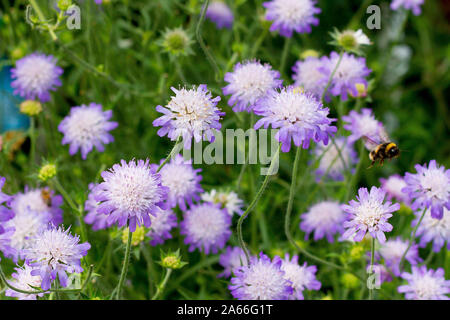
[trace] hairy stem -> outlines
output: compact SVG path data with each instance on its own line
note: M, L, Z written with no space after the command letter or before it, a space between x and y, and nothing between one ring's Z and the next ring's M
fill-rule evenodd
M131 250L132 234L132 233L129 229L128 234L128 239L123 263L122 268L121 274L119 280L118 287L117 285L116 299L119 300L121 296L121 293L123 288L123 284L125 280L128 269L130 258ZM127 227L129 227L128 224Z
M152 298L152 300L156 300L160 295L163 291L169 279L172 272L172 269L168 268L167 267L165 276L161 283L157 286L157 290L155 294Z

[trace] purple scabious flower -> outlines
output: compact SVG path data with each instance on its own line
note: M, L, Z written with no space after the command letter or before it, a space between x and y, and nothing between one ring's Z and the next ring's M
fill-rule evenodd
M320 72L320 68L322 67L324 63L327 59L327 57L317 58L319 57L308 57L302 61L297 61L295 65L292 68L293 73L292 78L294 81L294 86L296 87L300 86L307 92L309 92L314 95L317 99L321 99L322 94L326 86L328 79L324 73Z
M243 207L243 200L239 198L238 194L232 191L218 191L214 189L207 193L203 193L201 196L201 200L217 204L220 204L222 208L226 209L229 215L232 216L236 213L236 214L241 215L243 214L242 205Z
M14 273L10 276L13 278L9 283L16 288L26 291L36 291L35 287L41 287L42 282L40 276L36 275L31 275L32 267L25 264L21 267L16 267ZM21 300L37 300L37 296L42 297L44 293L35 294L31 294L21 293L11 289L7 288L5 292L5 296L18 298L16 299Z
M450 210L450 170L438 165L435 160L431 160L428 166L425 164L422 166L418 164L415 164L416 174L408 173L405 174L406 187L401 190L408 194L410 201L413 201L411 207L414 211L420 208L431 208L431 216L436 219L442 219L444 207Z
M384 259L386 267L390 269L395 276L401 276L400 266L400 262L402 257L404 253L408 248L409 242L401 239L400 237L396 237L398 238L388 240L383 244L380 247L378 251L380 257ZM419 256L418 245L415 244L410 247L405 259L410 262L411 265L417 265L421 260Z
M226 3L222 1L212 1L209 5L206 12L206 17L214 23L218 29L226 28L231 29L233 22L234 18L233 13Z
M319 19L314 15L320 13L321 9L316 7L316 0L273 0L268 2L264 2L263 6L267 9L265 19L273 22L270 28L270 31L278 31L283 37L291 37L294 30L298 33L310 33L312 30L311 26L317 26L319 23Z
M112 116L112 110L103 111L101 104L91 103L88 106L84 105L72 107L69 115L64 118L59 125L58 129L64 136L62 140L62 145L70 144L69 153L70 155L74 155L80 148L82 159L85 160L87 155L93 149L94 145L100 153L104 151L104 144L108 144L114 141L113 136L108 132L119 126L117 122L108 121Z
M39 53L33 53L21 59L17 60L15 68L11 69L11 78L16 80L11 82L11 86L15 89L13 94L18 94L22 97L33 100L38 99L42 102L46 102L50 100L50 95L49 91L55 91L57 87L62 85L62 84L59 78L63 71L64 70L56 65L56 59L51 55L46 56L46 55Z
M57 225L61 224L63 221L63 211L60 207L63 203L63 197L60 195L55 195L53 190L49 190L48 188L28 189L26 186L23 193L17 193L12 199L11 204L11 208L15 215L20 215L30 211L42 216L43 220L50 216L50 223Z
M232 95L228 101L228 106L234 106L232 110L235 112L240 112L244 111L251 112L253 108L258 101L266 96L269 91L281 87L283 81L279 79L280 73L272 68L269 64L261 64L257 59L236 64L233 69L233 72L227 72L224 77L225 82L229 83L228 85L222 88L224 95Z
M308 266L306 262L302 265L298 265L298 256L294 255L291 260L288 253L286 254L284 260L282 260L281 270L285 272L284 278L292 283L293 293L289 296L289 300L304 300L303 292L305 289L312 290L318 290L321 288L321 284L316 278L315 274L317 271L317 267L313 265L314 266Z
M99 206L99 202L95 200L95 188L99 185L97 184L90 183L89 188L90 192L89 192L87 200L85 202L85 210L87 213L84 219L85 223L91 224L94 231L105 229L110 226L107 222L108 218L108 215L98 212L97 210Z
M428 209L422 221L417 230L416 235L417 237L421 237L419 243L420 247L425 247L429 241L433 243L432 247L434 252L439 252L447 241L447 249L450 250L450 211L444 208L443 218L439 220L433 218L429 213L430 209ZM412 221L412 227L416 226L422 214L421 210L415 213L416 219Z
M344 171L349 169L353 174L354 170L354 166L358 161L358 157L357 153L354 149L353 144L348 142L346 137L340 137L336 139L334 144L327 146L320 141L316 146L312 153L318 158L320 158L318 169L315 172L317 182L325 175L333 180L342 181L344 178ZM336 149L335 143L337 145Z
M5 178L0 176L0 222L2 222L10 220L14 216L14 212L10 209L10 204L12 197L2 192L2 187L3 189L6 180ZM0 224L0 235L4 230L3 228Z
M239 267L233 270L234 275L231 279L231 283L228 287L234 298L241 300L287 300L293 293L292 282L285 278L285 272L281 269L282 261L280 257L276 256L272 260L267 256L261 252L259 257L251 257L250 265Z
M177 226L177 217L171 209L163 210L157 212L155 216L150 216L151 221L151 225L149 231L146 235L151 238L150 243L153 246L164 243L165 240L172 238L170 231Z
M421 14L421 6L424 2L426 0L392 0L390 6L392 10L397 10L401 7L402 7L407 10L412 10L413 14L417 16Z
M229 278L232 274L233 270L242 266L247 266L247 262L245 254L243 250L239 247L232 247L228 246L225 251L225 252L220 255L219 259L219 263L225 270L217 276L222 277Z
M221 126L220 122L221 118L226 113L221 112L217 105L221 98L219 97L212 98L211 94L207 89L206 85L202 84L191 89L182 88L178 90L173 87L171 89L175 94L168 103L166 107L157 106L156 110L164 115L153 121L153 126L157 127L161 126L157 133L161 137L167 135L173 142L179 138L183 138L185 149L190 149L192 138L194 138L195 142L199 142L203 140L214 141L214 130L220 130Z
M384 243L386 239L384 232L389 232L394 228L387 221L392 215L392 213L400 209L400 203L393 204L389 201L384 202L384 200L386 193L381 189L372 186L369 193L366 188L360 188L358 191L357 201L351 200L348 205L342 205L342 209L348 214L347 219L343 225L346 229L342 237L344 239L353 238L354 241L361 241L367 233L368 231L372 237L378 239L380 243Z
M97 209L98 213L102 213L108 215L106 223L111 225L117 222L119 227L123 227L128 223L130 232L136 231L136 224L140 226L150 227L151 223L150 214L154 215L161 210L166 208L164 203L167 197L168 188L161 185L161 175L155 171L157 169L151 166L148 159L135 161L133 158L128 164L125 160L121 160L120 164L116 164L110 169L101 173L101 177L105 180L94 189L94 199L100 203Z
M178 205L183 212L187 209L186 202L191 206L194 200L199 202L200 198L199 194L204 191L203 190L200 184L202 177L199 173L201 172L201 169L194 169L192 165L192 160L185 160L181 154L176 154L160 171L161 181L162 185L168 188L169 190L167 198L167 202L170 208L174 208ZM156 165L152 165L155 170L159 167ZM165 159L161 159L161 164L163 163Z
M363 84L367 87L368 83L366 78L371 72L371 70L367 68L365 58L352 55L345 52L339 65L332 79L331 84L328 90L334 96L340 96L343 101L347 100L349 92L354 96L358 96L357 84ZM333 51L328 59L325 60L319 70L325 75L327 82L339 60L339 54Z
M409 283L398 287L398 293L405 293L405 298L408 300L449 300L448 294L450 293L450 280L445 280L444 276L445 274L443 267L435 270L429 269L425 266L419 266L421 267L412 266L412 273L403 272L401 276L404 279Z
M313 95L309 93L305 93L298 89L290 86L277 91L272 91L265 98L258 102L254 109L254 113L263 117L256 122L254 129L258 130L262 125L266 129L271 125L273 129L280 128L274 137L282 144L280 149L284 152L289 152L291 145L291 138L295 146L299 147L302 146L305 150L309 147L311 138L315 142L322 141L325 145L328 144L329 136L337 131L336 127L330 125L335 119L328 118L329 108L324 108L322 103L315 99Z
M344 230L342 225L345 220L345 215L339 203L334 201L322 201L309 208L309 211L301 215L301 221L299 225L300 230L306 231L305 240L309 238L310 233L314 232L314 242L325 237L327 238L328 242L333 243L335 234L341 234Z
M392 200L394 199L400 202L408 203L408 196L406 193L402 192L402 189L406 187L406 182L405 184L404 178L397 174L395 174L390 176L386 179L380 177L381 187L386 193L387 197L388 200Z
M11 238L15 231L16 230L12 227L2 227L2 231L0 234L0 250L3 254L5 257L12 258L16 256L17 254L16 250L11 246Z
M346 116L342 117L343 121L347 123L344 126L345 129L350 131L352 133L348 137L348 142L353 143L358 140L363 136L366 136L370 138L375 141L379 140L378 138L383 129L382 123L375 119L371 109L363 108L360 113L353 110Z
M91 246L88 242L79 244L79 235L72 236L69 232L71 228L65 229L61 227L54 227L44 230L35 236L28 249L23 250L26 257L26 263L34 269L29 273L33 276L40 276L42 282L41 287L44 291L50 289L52 283L58 275L59 283L62 287L66 287L68 278L67 273L80 273L84 270L81 266L81 258L86 255Z
M220 249L224 247L231 234L231 217L225 209L221 209L220 206L210 203L204 203L199 205L193 205L184 215L184 219L180 224L180 233L186 236L184 241L189 247L189 251L192 252L196 248L207 254L211 252L215 254Z

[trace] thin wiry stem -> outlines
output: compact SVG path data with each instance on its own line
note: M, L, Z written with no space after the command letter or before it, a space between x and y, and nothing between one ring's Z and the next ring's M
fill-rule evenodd
M123 263L122 268L121 274L119 280L116 293L116 299L118 300L120 299L124 281L125 281L126 276L130 259L131 250L132 234L132 233L129 229L128 234L128 239ZM129 228L128 224L127 227Z
M164 166L173 156L178 150L178 143L180 142L181 138L182 137L178 137L174 145L169 154L166 158L160 165L157 169L156 173L157 172L159 172Z
M162 282L157 286L157 290L155 294L152 298L152 300L156 300L160 295L163 291L169 279L172 272L172 269L168 268L166 270L166 274Z
M413 231L409 240L409 243L407 248L403 254L401 259L400 261L399 268L401 271L404 263L404 261L406 256L411 247L414 242L415 236L418 229L427 211L427 208L425 207L418 222L413 230Z
M328 89L331 84L333 78L341 62L343 57L344 51L341 51L339 57L339 58L334 69L330 75L330 76L325 87L321 97L321 101L323 101L326 93Z
M371 243L371 252L370 267L370 271L372 274L373 270L374 261L375 251L375 238L372 238ZM369 300L373 300L373 286L369 287Z

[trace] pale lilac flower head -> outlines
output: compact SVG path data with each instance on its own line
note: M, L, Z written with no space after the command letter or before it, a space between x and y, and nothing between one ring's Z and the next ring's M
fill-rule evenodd
M307 289L310 290L318 290L321 288L321 284L316 278L315 274L317 271L317 267L313 265L309 267L306 262L302 265L298 265L298 256L294 254L291 260L289 254L286 254L284 260L282 260L281 270L285 272L284 278L292 283L293 293L289 296L289 300L304 300L303 291Z
M87 200L85 202L85 210L87 213L84 218L84 222L92 225L92 229L95 231L105 229L111 225L107 223L108 215L98 212L97 210L99 206L99 202L95 200L95 193L94 189L98 184L91 183L89 186L89 192Z
M266 96L270 90L281 87L283 81L279 79L280 73L272 68L269 64L262 64L258 61L252 60L241 63L237 63L234 67L233 72L226 73L224 77L225 82L228 82L228 85L222 88L224 95L232 95L228 101L228 105L233 107L233 112L240 112L245 111L250 112L258 101Z
M11 238L16 230L12 227L2 227L2 231L0 234L0 250L3 254L4 256L9 258L13 258L17 256L17 252L11 245Z
M11 82L11 86L15 89L13 94L18 94L22 97L33 100L38 99L42 102L46 102L50 100L50 95L49 91L55 91L57 87L62 85L62 84L59 78L63 71L64 70L56 65L56 59L51 55L46 56L46 55L39 53L33 53L16 61L16 67L11 70L11 78L16 80Z
M327 61L327 57L317 58L319 57L308 57L302 61L297 61L295 65L292 68L293 73L292 77L295 82L294 85L296 87L300 86L307 92L309 92L314 95L317 99L321 99L322 94L325 88L326 84L328 80L325 74L320 71L320 69L325 61Z
M170 231L177 226L177 217L171 209L163 210L157 212L155 216L150 216L151 221L151 225L149 231L146 235L151 239L149 243L153 246L164 243L165 240L172 238Z
M432 247L434 252L439 252L447 241L447 249L450 250L450 210L444 208L443 216L442 219L434 219L431 215L428 208L422 221L417 230L416 235L417 237L421 237L419 244L421 247L425 247L427 243L432 242ZM422 210L415 213L416 219L412 223L412 227L416 226L422 214Z
M21 267L16 267L14 272L11 276L13 279L9 283L16 288L26 291L36 291L35 287L40 288L42 282L40 276L36 275L31 275L32 267L25 264ZM42 297L44 293L35 294L31 294L21 293L11 289L7 288L5 292L5 296L14 297L20 300L37 300L37 296Z
M241 215L243 214L242 205L243 207L243 200L239 198L238 194L232 191L218 191L214 189L209 192L201 194L201 199L206 202L210 202L216 204L220 204L222 208L226 209L229 215L232 216L236 213L236 214Z
M95 194L94 199L100 203L97 210L100 213L108 215L107 224L110 225L117 222L119 227L123 227L128 223L131 232L136 231L136 225L148 227L151 225L150 214L154 215L161 210L165 208L164 202L166 199L168 191L167 187L162 186L160 174L156 172L155 168L151 167L148 160L131 160L128 164L125 160L121 160L120 164L116 164L110 169L101 174L104 180L94 190Z
M3 222L11 219L14 215L13 211L9 208L12 197L2 192L2 189L4 185L6 180L5 178L0 176L0 222ZM0 226L0 233L2 232L3 228L4 227Z
M435 270L429 269L425 265L420 267L412 266L412 273L403 272L401 276L404 279L408 282L406 285L402 285L398 287L398 293L405 293L405 298L409 300L449 300L448 294L450 293L450 280L445 280L445 273L443 268L439 268Z
M80 148L82 159L86 159L87 154L93 149L94 145L100 153L104 151L104 144L108 144L114 141L113 137L109 132L118 126L117 122L108 121L112 116L112 110L103 111L101 104L91 103L88 106L84 105L72 107L69 115L64 118L59 125L58 129L64 136L62 140L62 145L70 144L69 153L73 156Z
M407 10L412 10L413 14L417 16L421 14L421 6L424 2L426 0L392 0L391 4L390 6L392 10L397 10L401 7L402 7Z
M358 96L357 84L363 84L367 87L368 83L366 78L371 72L371 70L367 68L365 58L352 55L345 52L339 65L332 79L331 85L328 90L334 96L340 96L343 101L347 100L349 92L354 96ZM323 64L320 70L326 77L328 80L336 66L339 59L339 54L333 51L328 59Z
M192 165L192 160L185 160L182 155L177 154L159 171L162 185L169 189L167 200L168 205L172 208L176 207L178 205L180 209L184 211L187 209L186 202L192 206L193 200L197 201L201 200L199 195L203 190L200 184L202 177L199 173L201 172L201 169L194 169ZM151 165L156 170L159 165ZM163 163L165 159L161 159L161 164Z
M265 19L273 22L270 28L270 31L278 31L283 37L291 37L294 31L298 33L310 33L312 29L312 25L316 26L319 24L319 20L315 15L321 12L321 9L316 7L316 0L271 0L273 1L264 2L263 6L267 9Z
M390 200L394 199L400 202L408 203L408 195L401 190L405 187L406 187L406 182L405 184L404 178L397 174L395 174L390 176L386 179L380 177L381 187L387 194L387 199Z
M209 5L206 12L206 17L214 23L215 23L218 29L226 28L231 29L233 22L234 18L233 13L226 3L222 1L218 1L214 0Z
M335 139L335 143L335 144L324 145L321 141L317 144L313 151L317 159L320 159L318 168L315 172L316 176L316 180L320 181L324 175L334 180L341 181L344 179L344 172L349 169L353 174L355 165L358 161L358 157L352 143L349 143L347 137L340 137Z
M392 272L396 276L400 276L401 273L400 268L400 262L403 255L406 251L410 242L403 240L399 237L396 238L387 241L381 245L378 251L380 257L384 259L385 264ZM408 252L404 258L412 264L410 265L417 265L421 260L419 256L418 245L415 244L410 247Z
M52 283L58 275L59 283L62 287L66 287L68 278L67 273L80 273L84 270L81 266L81 258L86 255L91 246L88 242L79 244L79 235L72 236L69 232L71 228L65 229L61 227L54 227L44 230L35 236L32 242L28 248L24 250L27 264L32 267L31 275L40 277L42 281L41 287L44 291L50 289Z
M224 271L217 276L219 277L223 277L227 278L231 276L233 271L237 268L247 265L247 260L244 251L239 247L233 247L227 246L225 252L221 254L219 260L219 264L224 267Z
M314 232L314 242L325 237L331 244L334 240L334 234L341 234L344 230L342 225L345 220L345 215L339 203L335 201L322 201L310 207L309 211L301 215L301 221L299 225L300 229L306 232L305 240L309 237L310 233Z
M60 225L63 221L63 211L60 207L63 203L63 197L60 195L55 195L53 190L49 190L48 188L28 189L26 186L23 193L17 193L13 198L11 202L11 208L15 215L20 215L30 211L42 216L45 220L50 215L50 222L55 225Z
M375 119L371 109L363 108L360 113L354 110L350 111L349 115L341 117L346 123L343 127L352 133L348 137L348 142L353 143L359 139L363 136L366 136L370 138L375 141L378 141L380 133L383 129L382 123Z
M402 191L408 194L409 198L412 203L411 208L414 210L421 208L431 208L431 216L436 219L442 219L444 207L450 210L450 169L438 165L435 160L431 160L428 166L425 164L422 166L418 164L415 164L416 174L406 172L405 177L406 187Z
M263 117L256 122L254 128L258 129L263 126L266 130L269 126L279 130L274 137L282 144L281 149L284 152L288 152L291 147L291 140L293 140L295 146L307 149L310 144L310 139L317 143L318 141L328 145L329 136L337 131L336 127L330 125L335 119L328 118L329 108L324 108L322 103L314 98L310 93L305 93L298 88L290 87L279 90L270 92L267 97L258 102L254 109L254 113Z
M285 272L281 269L282 261L280 257L276 256L272 260L267 256L261 252L259 257L252 256L249 266L244 265L233 270L234 275L231 279L231 283L228 287L234 298L241 300L287 300L293 293L292 282L285 278Z
M372 186L369 193L366 188L360 188L358 191L357 201L351 200L348 205L342 205L342 209L348 214L347 219L342 225L347 229L341 238L346 239L353 238L354 241L361 241L367 233L368 231L372 237L378 239L380 243L384 243L386 239L384 232L389 232L393 229L392 225L387 222L390 217L392 217L392 213L400 209L400 203L393 204L389 201L384 202L386 193L381 189Z
M221 209L219 205L207 203L197 205L193 205L189 210L184 213L184 219L180 224L180 233L186 236L184 241L189 247L189 251L192 252L197 248L201 251L207 254L211 252L215 254L220 249L224 247L231 234L231 217L225 209Z
M179 89L171 88L175 94L168 103L166 107L158 105L155 109L164 115L153 121L153 126L157 127L162 126L158 131L158 135L162 137L166 135L174 142L179 138L183 139L185 148L190 149L193 137L196 143L202 140L214 141L214 130L220 130L221 126L220 121L221 117L225 115L216 105L220 101L220 97L212 98L211 94L207 89L206 85L202 84L197 87L190 89L183 88Z

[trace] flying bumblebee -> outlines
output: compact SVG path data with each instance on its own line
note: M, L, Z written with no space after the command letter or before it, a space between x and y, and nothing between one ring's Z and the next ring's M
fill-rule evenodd
M45 204L46 202L47 206L51 206L52 199L52 195L49 189L45 188L41 190L41 197Z
M370 138L366 136L362 137L366 147L370 152L369 157L372 162L370 168L379 160L380 165L383 165L385 159L390 159L398 157L400 153L400 149L398 148L397 144L391 141L384 128L382 128L377 138ZM380 141L375 141L374 139L378 140Z

